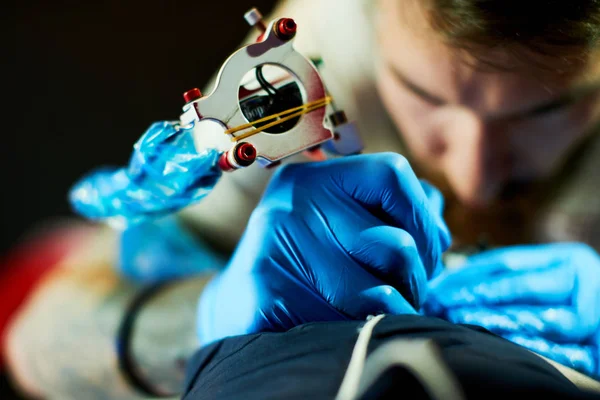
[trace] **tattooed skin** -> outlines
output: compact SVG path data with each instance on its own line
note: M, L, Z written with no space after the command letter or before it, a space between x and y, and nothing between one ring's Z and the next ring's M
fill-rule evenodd
M179 393L185 378L185 371L186 361L199 347L196 331L197 305L199 294L208 279L202 277L176 283L154 296L144 307L137 318L134 328L132 350L136 364L143 377L162 393Z
M10 372L17 385L29 396L47 399L114 399L133 400L146 398L135 392L119 373L115 345L116 333L125 309L139 288L120 279L109 262L111 252L102 250L115 249L115 245L99 246L97 240L93 245L100 253L93 255L87 254L73 257L47 276L11 325L5 344L5 351ZM183 369L185 361L197 348L195 333L195 308L198 297L208 277L202 277L175 284L157 295L146 304L136 320L132 347L136 365L148 382L156 383L158 388L176 392L183 382Z

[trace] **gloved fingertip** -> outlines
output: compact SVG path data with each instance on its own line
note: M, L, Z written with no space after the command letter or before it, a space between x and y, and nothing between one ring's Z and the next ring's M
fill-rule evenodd
M361 317L368 315L389 314L393 315L412 314L417 314L417 312L413 306L394 288L388 285L380 285L366 290L362 293L362 297L366 300L361 308L360 314L362 314Z

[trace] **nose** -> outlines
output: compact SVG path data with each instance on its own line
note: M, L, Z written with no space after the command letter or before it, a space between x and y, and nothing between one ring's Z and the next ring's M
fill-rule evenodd
M448 106L437 111L430 128L431 150L438 157L444 173L454 192L462 202L471 207L480 208L489 204L500 192L510 173L509 147L506 135L498 125L484 119L471 110L460 106Z

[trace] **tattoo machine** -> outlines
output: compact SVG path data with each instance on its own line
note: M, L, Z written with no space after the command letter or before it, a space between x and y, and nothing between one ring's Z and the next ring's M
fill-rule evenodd
M220 69L210 94L204 96L197 87L184 93L185 104L179 121L155 122L135 145L128 167L94 171L75 184L70 193L70 201L76 212L90 219L107 221L113 225L121 226L169 214L200 200L209 193L223 173L245 168L255 163L266 168L276 166L283 159L302 152L314 159L324 159L326 153L335 156L355 154L362 150L362 144L355 125L347 120L344 112L336 109L315 63L295 50L293 44L297 29L295 21L290 18L278 18L265 25L258 10L252 9L245 14L246 21L261 32L256 42L242 47L229 56Z

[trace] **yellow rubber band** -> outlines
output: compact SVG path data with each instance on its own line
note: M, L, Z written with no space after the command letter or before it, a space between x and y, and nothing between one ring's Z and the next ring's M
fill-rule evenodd
M251 131L242 134L232 138L232 141L236 142L244 139L259 133L271 127L310 112L322 107L326 105L326 103L322 104L316 105L297 112L286 117L282 118L258 128L256 128Z
M274 120L276 120L259 128L256 128L250 131L234 137L231 140L235 142L257 134L271 127L323 107L332 102L332 98L329 96L286 110L282 112L264 117L255 121L237 126L229 129L224 132L226 134L232 134L239 131L250 128L259 123ZM280 118L285 115L287 116ZM291 115L286 115L291 113Z

